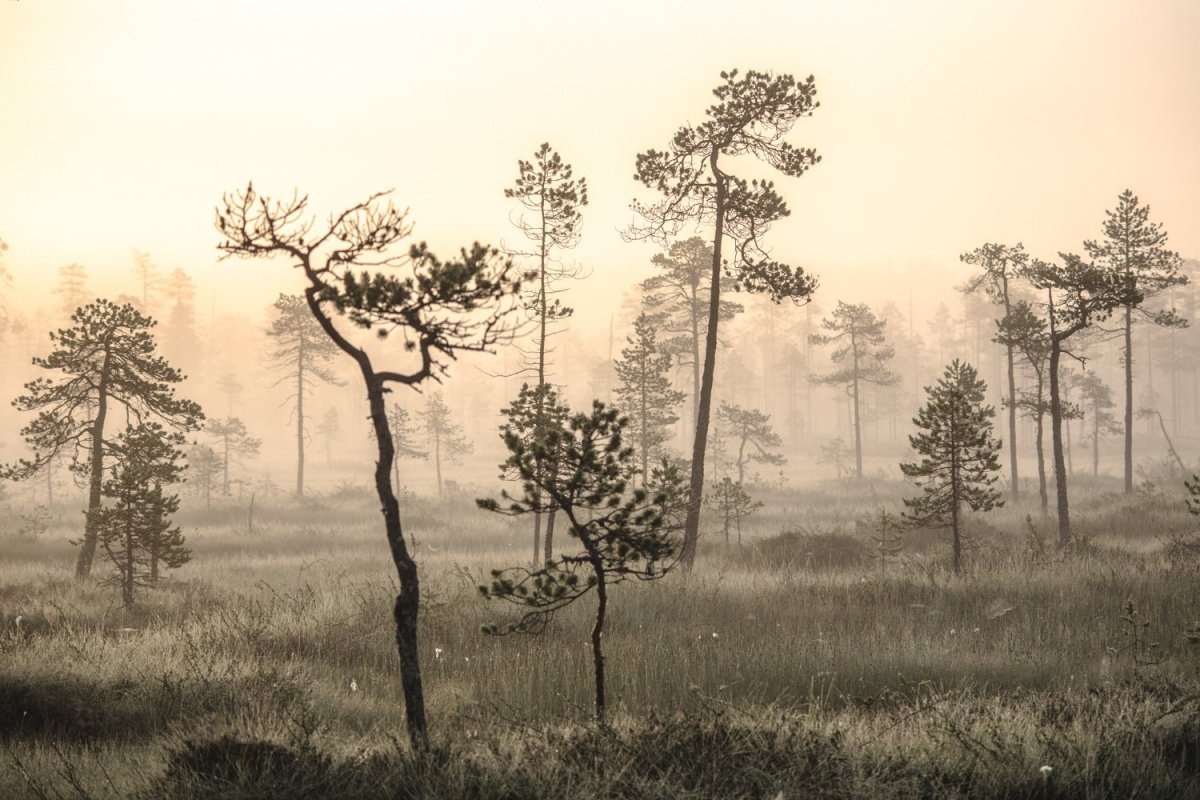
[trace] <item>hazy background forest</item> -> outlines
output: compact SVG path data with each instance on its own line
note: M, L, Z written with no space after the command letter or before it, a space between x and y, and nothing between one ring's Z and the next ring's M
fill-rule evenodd
M0 7L0 342L0 564L0 797L596 797L1200 797L1200 147L1200 7L1188 2L684 4L506 4L58 3L16 0ZM675 184L655 181L655 148L671 153L733 121L720 110L731 97L779 114L715 155L744 184L727 230L702 495L688 508L702 387L714 226L709 194L678 227L657 205ZM37 422L63 372L41 361L92 325L148 325L174 397L113 402L97 469L87 436L100 405L89 396L69 416L82 433L51 458L46 443L63 430ZM949 417L948 390L971 415L975 466L953 508L922 506L921 442ZM385 276L453 266L450 293L497 275L468 315L451 301L397 321L407 288L354 282L382 264ZM437 316L489 323L428 334L452 342L426 375L413 327ZM585 458L565 445L620 428L594 401L626 414L625 453ZM574 508L547 474L547 458L597 491ZM80 357L83 393L98 390L95 353ZM593 534L610 546L607 579L590 560ZM351 249L329 260L328 227ZM397 457L377 478L389 437ZM168 430L136 428L145 412Z

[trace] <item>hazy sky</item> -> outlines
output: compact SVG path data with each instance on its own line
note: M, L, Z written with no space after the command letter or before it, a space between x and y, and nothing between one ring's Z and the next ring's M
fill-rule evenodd
M0 229L18 296L29 297L62 264L78 260L96 277L95 288L130 290L131 249L148 250L160 266L240 283L219 293L219 303L255 312L288 286L284 264L216 263L212 210L223 192L253 181L264 192L306 191L322 215L389 186L411 211L418 235L443 251L477 240L516 243L503 190L540 142L549 140L591 185L583 241L573 258L593 270L586 298L575 298L582 322L605 320L619 293L645 274L652 247L621 242L630 198L650 196L631 179L636 152L666 145L678 125L701 119L720 70L735 67L815 75L821 107L792 131L791 142L817 148L825 159L803 178L777 181L794 214L769 237L779 258L810 266L822 278L821 300L881 300L913 277L922 296L964 274L956 255L986 240L1018 241L1047 258L1098 233L1104 212L1126 186L1142 196L1184 256L1200 257L1200 2L1008 0L1001 2L654 2L309 2L69 0L0 0Z

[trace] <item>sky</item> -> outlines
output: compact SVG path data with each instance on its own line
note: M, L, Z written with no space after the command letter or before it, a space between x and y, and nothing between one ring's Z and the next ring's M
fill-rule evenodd
M59 265L77 261L87 267L97 291L131 291L134 248L148 252L163 270L181 266L195 275L214 306L260 315L278 292L296 290L298 278L281 262L218 262L212 212L222 195L251 181L266 194L306 193L322 217L386 188L410 213L417 237L444 253L476 241L518 245L503 191L516 178L516 163L548 140L590 185L582 241L568 257L592 274L569 298L581 327L605 328L623 291L649 274L653 245L623 242L619 232L632 220L629 201L653 197L632 179L636 153L667 144L679 125L700 121L723 68L814 75L821 107L794 127L789 142L817 149L824 159L802 178L775 181L793 213L768 235L777 259L808 267L822 281L817 301L926 302L966 277L957 255L987 241L1018 242L1046 259L1099 234L1104 212L1127 187L1139 195L1185 257L1200 257L1200 6L1192 0L1046 0L886 2L643 0L639 2L251 2L247 0L0 0L0 227L16 305L41 303Z

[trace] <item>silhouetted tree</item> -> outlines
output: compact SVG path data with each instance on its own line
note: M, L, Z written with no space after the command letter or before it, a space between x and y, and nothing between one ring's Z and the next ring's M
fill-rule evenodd
M409 739L415 750L429 747L418 647L417 626L421 598L418 570L404 540L399 504L390 482L395 451L384 398L391 384L414 386L446 372L447 362L462 352L484 351L513 332L504 322L522 288L511 262L494 249L477 244L450 261L439 260L424 244L410 247L405 257L390 251L411 232L405 215L378 193L332 217L327 225L318 231L307 217L307 196L278 201L260 196L251 187L224 197L215 222L224 237L218 248L226 255L252 258L284 255L302 271L308 284L304 292L306 304L328 337L358 365L365 386L378 453L374 476L385 524L386 535L399 582L394 615ZM334 316L340 314L357 326L384 335L398 330L416 364L403 371L377 370L370 354L336 326Z
M634 334L626 339L629 346L622 350L621 359L614 362L620 385L616 392L617 404L629 420L630 434L640 461L641 485L645 488L649 483L651 461L662 456L662 448L669 438L668 427L679 420L673 409L685 400L685 394L673 389L670 380L671 356L661 351L656 341L657 319L642 312L634 322Z
M782 447L782 440L771 425L769 416L756 409L746 409L732 403L722 403L718 410L717 421L725 436L737 449L734 464L738 474L737 485L743 485L745 480L745 468L750 462L780 466L786 463L786 457L769 451Z
M442 463L444 456L447 461L456 462L460 456L471 453L473 449L469 441L465 438L462 426L454 422L440 392L433 392L428 396L425 406L419 413L434 460L438 495L443 493Z
M270 354L272 366L281 376L275 384L288 380L293 390L289 397L296 426L297 468L296 475L296 497L302 500L304 492L305 443L305 394L318 380L335 386L342 385L331 370L330 362L339 350L313 318L302 296L280 294L273 307L277 314L266 333L275 341Z
M183 435L154 423L147 423L127 430L116 438L108 452L114 462L110 477L104 482L103 495L114 502L102 506L97 512L97 537L116 573L103 583L121 586L123 603L127 610L133 608L135 587L153 585L158 581L160 567L177 568L191 559L191 552L185 547L181 529L171 524L170 515L178 510L179 496L165 494L163 488L179 482L182 469L177 463L182 454L178 447L185 442Z
M1013 306L1013 284L1028 261L1028 256L1020 242L1016 246L988 243L960 256L962 262L980 267L981 272L967 281L961 289L967 293L983 291L991 301L1003 308L1003 314L997 324L1003 324L1010 316ZM1019 500L1019 473L1018 469L1016 412L1017 412L1014 350L1015 344L1009 341L1000 341L1006 351L1008 393L1005 405L1008 409L1010 480L1013 500Z
M664 246L683 229L698 224L713 224L713 247L709 285L709 312L689 484L689 507L680 561L689 569L694 559L699 533L699 519L718 335L722 272L732 278L735 290L768 293L774 301L807 299L817 284L802 268L792 268L768 257L762 238L772 223L791 214L769 180L746 180L728 172L728 159L750 154L792 177L798 177L819 160L815 150L795 147L782 140L796 122L816 109L814 79L797 81L791 76L749 71L743 77L736 70L721 73L722 82L713 92L718 101L707 109L704 123L679 128L666 151L650 150L637 156L635 179L663 196L653 204L632 204L644 221L630 230L629 236L654 239ZM732 255L723 250L727 237L732 245Z
M489 633L540 632L555 613L594 590L598 601L591 637L595 691L595 716L600 725L605 723L606 689L602 639L609 602L608 585L631 579L650 580L662 577L671 568L676 551L675 531L666 524L667 491L652 496L643 489L630 489L627 477L635 471L636 458L633 448L623 446L623 435L628 421L597 400L590 414L575 414L567 428L548 429L545 436L530 446L514 431L505 432L505 443L511 454L506 465L521 476L523 491L519 498L503 493L501 502L490 498L476 501L481 508L513 515L534 512L550 501L566 517L569 535L578 540L582 551L562 554L535 570L519 567L492 571L490 585L478 587L485 597L508 600L526 612L518 622L484 628Z
M74 470L87 474L89 495L85 527L76 564L77 578L89 576L97 544L96 513L101 504L107 444L105 432L111 404L116 404L137 424L157 421L176 431L194 431L204 417L196 402L176 398L174 386L185 377L157 354L155 341L150 331L156 323L129 305L117 305L106 300L98 300L74 311L71 327L49 333L55 348L46 358L33 358L34 366L61 373L60 379L40 378L25 384L26 393L12 402L19 410L39 412L36 419L20 431L34 455L4 469L9 478L26 480L62 454L66 456Z
M956 359L948 366L936 385L926 388L927 401L914 420L919 432L909 437L911 446L922 458L918 463L900 463L901 471L923 489L922 495L904 500L907 511L904 516L914 526L951 527L953 540L953 564L956 575L961 571L961 513L964 507L976 512L990 510L1003 504L995 487L1001 441L992 438L994 408L984 404L986 386L973 367Z
M1160 224L1149 222L1150 206L1141 204L1128 188L1119 196L1116 209L1105 211L1106 219L1102 228L1102 239L1085 241L1084 245L1089 257L1120 277L1128 284L1126 291L1130 301L1124 304L1123 332L1124 336L1123 359L1125 371L1124 468L1124 486L1126 494L1133 492L1133 349L1132 330L1135 317L1159 325L1186 325L1185 321L1172 310L1152 311L1143 306L1144 301L1170 287L1187 283L1187 277L1179 272L1181 259L1179 255L1166 249L1167 235Z
M884 366L894 355L893 347L885 344L885 323L877 318L866 304L850 304L840 301L831 316L822 321L822 327L830 333L812 335L812 343L820 345L838 345L830 357L841 368L827 375L811 376L811 380L819 384L847 386L853 409L853 426L855 438L855 476L861 478L863 474L861 408L860 396L862 384L866 383L884 386L898 383L899 377Z
M658 330L670 336L659 341L659 349L671 355L677 366L690 367L692 378L689 430L694 434L701 388L702 351L708 326L711 288L712 247L699 237L691 237L685 240L672 242L666 252L655 255L651 262L660 272L641 282L644 307L659 321ZM739 303L721 299L718 304L718 322L728 322L744 309Z
M1066 410L1061 398L1060 383L1060 362L1069 338L1090 326L1106 319L1118 308L1124 306L1135 307L1141 302L1138 288L1122 274L1095 265L1074 254L1059 253L1059 264L1034 260L1029 267L1029 278L1035 287L1046 291L1049 326L1049 364L1050 402L1060 544L1066 546L1071 542L1066 466L1063 444L1063 422Z

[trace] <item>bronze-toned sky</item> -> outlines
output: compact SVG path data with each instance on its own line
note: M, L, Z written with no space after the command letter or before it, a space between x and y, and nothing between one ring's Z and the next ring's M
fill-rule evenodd
M240 280L237 288L217 289L217 303L257 312L287 285L283 264L216 263L211 211L223 192L252 180L266 192L306 191L323 214L391 186L416 223L416 235L445 251L476 239L517 244L503 190L516 176L516 161L547 140L590 181L583 242L571 257L593 271L588 293L574 298L582 322L605 319L621 291L646 274L652 247L622 243L630 198L649 196L631 180L636 152L665 145L679 124L700 120L721 69L736 67L815 75L822 108L792 131L791 142L816 147L825 159L802 179L776 181L795 214L770 236L778 258L811 266L822 280L821 303L895 296L912 276L920 289L941 290L963 275L957 254L987 240L1019 241L1046 258L1098 234L1104 211L1127 186L1139 194L1185 256L1200 257L1200 4L1190 0L1037 0L910 2L643 0L639 2L254 2L239 0L0 0L0 237L7 241L16 299L37 297L60 265L77 260L94 276L93 289L129 291L132 248L147 250L162 268L185 267L202 279Z

